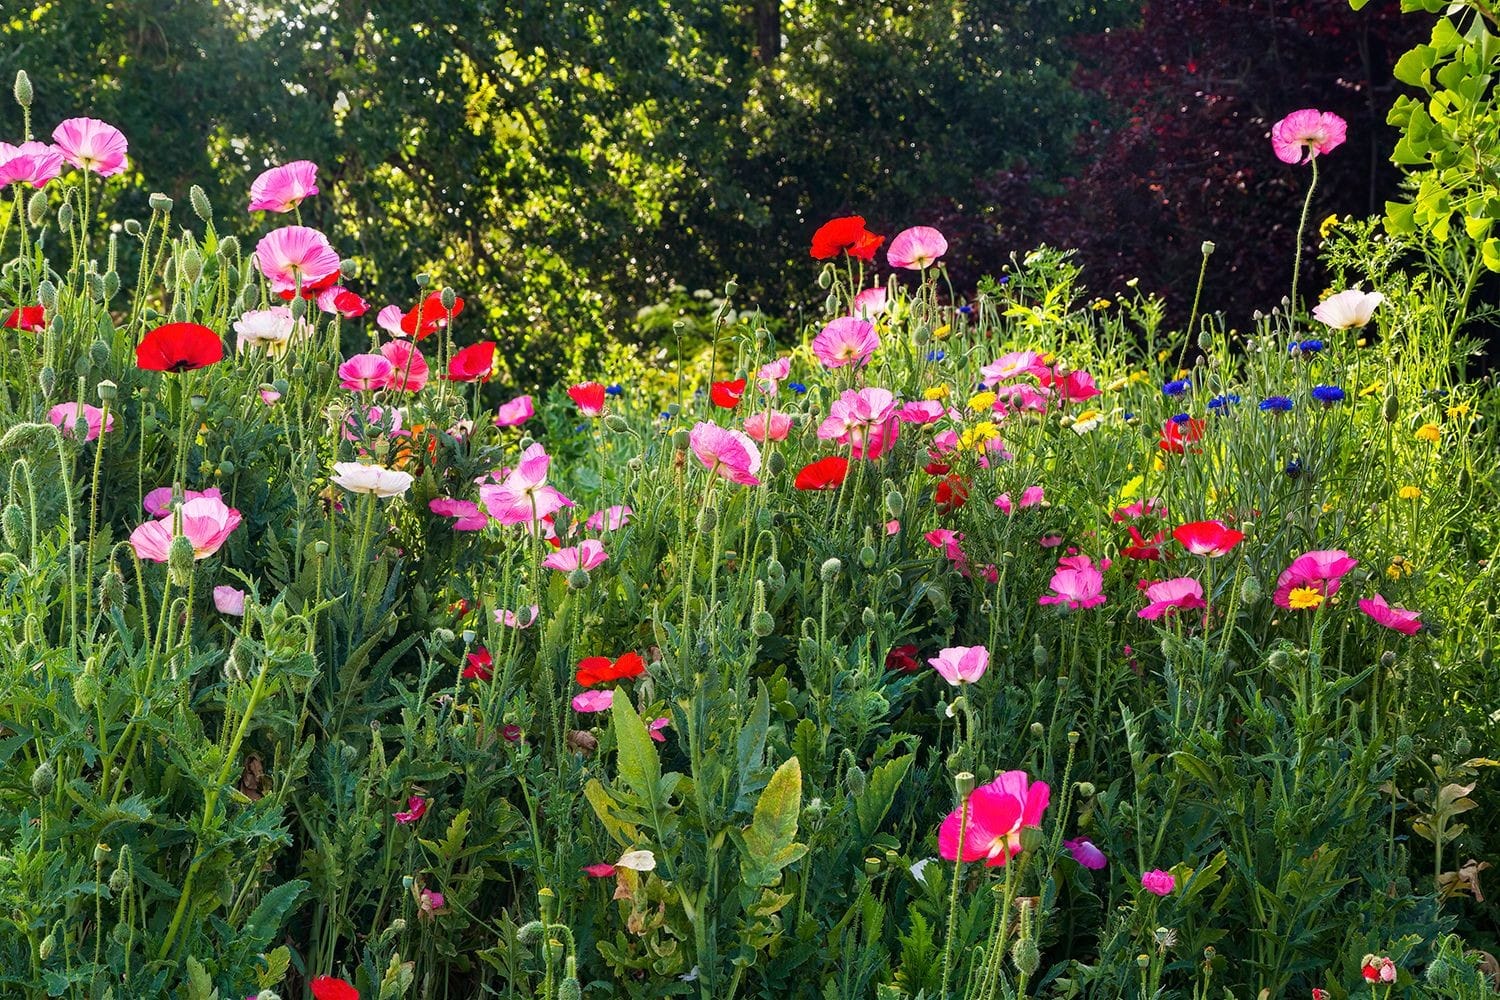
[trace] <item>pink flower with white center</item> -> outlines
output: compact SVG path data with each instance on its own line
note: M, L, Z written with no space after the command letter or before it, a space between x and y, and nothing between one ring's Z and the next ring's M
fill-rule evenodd
M1314 317L1332 329L1341 330L1363 327L1369 323L1375 310L1385 299L1380 292L1364 292L1358 289L1349 289L1335 294L1319 303L1312 311Z
M852 363L864 365L881 343L872 323L851 317L839 317L829 322L814 338L811 345L813 353L827 369L836 369Z
M1033 486L1023 489L1019 502L1013 503L1009 493L1003 493L995 501L995 505L1004 513L1008 515L1012 514L1014 509L1023 509L1038 505L1044 502L1045 498L1044 488L1040 486Z
M551 461L542 444L535 443L522 452L515 468L510 470L501 484L485 484L479 488L480 502L492 518L505 525L525 524L532 525L564 507L572 507L574 502L546 483Z
M87 404L79 404L75 402L68 402L53 406L48 413L48 421L59 428L65 438L76 438L78 424L82 421L85 427L84 442L93 442L103 433L111 432L114 428L114 417L111 413L106 420L103 409Z
M871 320L887 311L888 306L887 289L883 286L875 286L861 291L856 294L852 302L850 315L856 319Z
M1291 609L1290 596L1293 589L1310 589L1326 599L1336 595L1340 587L1342 578L1359 563L1342 550L1314 550L1297 557L1279 576L1273 602L1279 607Z
M831 406L829 416L818 426L817 435L820 439L837 441L850 447L853 457L876 459L895 442L899 434L899 419L896 414L895 396L889 390L877 387L869 387L859 390L845 390Z
M1058 567L1049 583L1053 593L1038 598L1039 605L1059 604L1075 610L1091 608L1104 603L1106 599L1102 591L1102 570L1107 569L1110 561L1104 559L1097 567L1087 555L1064 556L1059 562Z
M754 441L761 443L785 440L793 424L792 415L772 409L764 412L759 412L747 418L744 423L745 430Z
M945 409L941 401L931 400L923 400L905 403L897 413L901 422L919 425L938 422L945 414Z
M370 391L382 388L388 384L394 369L393 363L381 354L357 354L341 364L338 369L341 387L353 391Z
M613 703L613 691L608 689L584 691L573 698L571 704L574 711L581 713L595 713L610 710Z
M356 293L342 286L334 285L319 292L316 300L318 308L325 313L339 315L347 319L358 318L368 311L369 303Z
M164 486L154 489L146 494L143 499L143 508L148 515L156 518L169 517L172 511L173 487ZM205 497L219 500L223 499L220 492L216 487L203 491L188 490L184 494L184 501Z
M255 256L258 267L277 293L296 291L299 287L307 288L339 272L341 261L324 234L312 228L294 225L280 228L267 233L257 244Z
M589 571L603 564L609 558L600 541L592 539L586 539L577 546L559 549L542 562L545 567L564 572L570 572L577 569Z
M1344 142L1347 136L1347 123L1338 115L1309 108L1293 112L1272 126L1271 139L1274 153L1282 162L1293 164L1309 162L1316 156L1329 152Z
M376 322L379 327L397 338L404 338L409 335L400 327L404 312L398 305L388 304L377 313Z
M283 305L266 309L248 311L232 324L237 335L236 350L242 353L252 347L264 349L270 357L280 357L285 354L297 333L307 334L306 325L300 331L290 309Z
M1024 350L1010 352L1002 356L994 362L981 368L981 374L986 384L992 386L996 383L1027 375L1040 378L1048 369L1041 354L1035 351Z
M171 515L144 523L131 532L130 543L139 558L166 563L174 536L174 521L180 521L180 533L189 540L193 547L195 560L201 560L215 554L241 522L240 511L229 507L216 497L201 496L184 502L175 516Z
M54 143L68 163L77 168L95 173L102 177L111 177L127 168L127 142L123 134L115 127L99 120L85 117L66 119L55 128L52 138Z
M1204 608L1205 604L1202 585L1188 576L1150 583L1144 591L1149 602L1147 606L1138 612L1138 617L1149 620L1157 620L1167 613Z
M1362 612L1379 624L1408 636L1416 634L1422 627L1420 613L1402 608L1389 606L1385 598L1377 593L1373 598L1358 600L1358 606Z
M247 596L246 592L227 585L221 585L213 587L212 596L215 607L220 613L236 617L244 617Z
M312 161L298 160L267 169L252 182L248 210L284 213L294 211L305 198L318 194L317 177L318 168Z
M950 813L941 824L938 837L940 854L944 859L968 862L984 860L987 866L1004 866L1012 858L1021 853L1021 831L1025 828L1039 829L1043 814L1050 802L1050 787L1044 782L1032 782L1024 770L1002 772L993 782L975 789L961 806Z
M534 415L534 404L532 396L528 394L520 396L500 405L494 420L494 425L499 428L518 426L524 423Z
M476 503L452 498L442 497L429 500L429 510L438 515L455 519L451 527L456 531L480 531L489 523L488 515L481 511Z
M761 366L757 372L757 386L760 392L769 396L775 396L779 388L779 383L789 377L790 369L790 357L782 357Z
M595 512L586 520L585 525L589 530L600 531L615 531L619 530L629 523L634 512L631 507L622 505L613 505L603 511Z
M952 686L978 682L987 671L989 664L989 651L983 646L953 647L942 649L937 657L928 659L929 664Z
M392 370L384 388L414 393L418 392L426 385L429 375L429 365L415 344L409 341L389 341L380 347L380 354L392 364Z
M733 483L744 485L759 485L761 481L757 476L761 463L759 448L751 437L743 432L724 428L709 422L699 422L692 428L689 438L691 450L705 468Z
M924 270L932 265L949 250L947 241L937 229L925 226L918 226L904 230L893 238L887 252L888 263L893 267L908 269Z
M15 146L0 141L0 187L12 184L28 184L34 188L40 189L60 174L63 162L63 152L50 145L33 141L28 141Z
M496 622L510 628L526 629L531 627L539 617L539 605L532 605L518 612L505 609L499 609L494 612L494 618Z

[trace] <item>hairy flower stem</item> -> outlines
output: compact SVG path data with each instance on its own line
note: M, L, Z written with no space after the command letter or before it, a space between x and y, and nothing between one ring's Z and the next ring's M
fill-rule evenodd
M1300 266L1303 250L1303 238L1309 216L1311 204L1318 178L1317 167L1317 156L1310 156L1311 177L1305 200L1297 233L1294 256L1294 270L1292 280L1290 304L1290 316L1294 319L1298 305L1298 288L1300 273Z
M89 575L92 565L92 554L96 536L103 454L106 436L104 429L109 425L111 400L105 399L103 403L101 421L101 431L96 443L89 503L89 524L86 549L84 555L85 573ZM85 599L85 637L92 637L94 601Z
M939 1000L948 1000L951 979L953 946L956 932L959 888L963 872L963 847L967 831L968 807L968 795L965 793L960 806L960 819L958 835L958 846L951 886L946 935L943 958L943 967Z

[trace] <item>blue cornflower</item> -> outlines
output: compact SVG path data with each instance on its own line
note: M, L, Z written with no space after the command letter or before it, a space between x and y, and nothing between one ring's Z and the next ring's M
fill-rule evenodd
M1230 393L1216 396L1207 403L1208 409L1213 410L1227 410L1228 407L1240 403L1241 398L1238 394Z
M1286 475L1291 478L1296 478L1300 476L1302 472L1302 462L1298 459L1294 459L1287 462L1284 470Z
M1293 400L1285 396L1271 396L1259 402L1259 409L1266 412L1275 412L1282 413L1290 411L1294 406Z
M799 382L788 382L788 388L796 394L803 394L807 392L807 387L803 384Z
M1343 401L1347 398L1345 392L1341 387L1330 385L1317 385L1311 391L1313 398L1327 405L1332 405Z
M944 351L940 349L929 350L926 356L926 360L930 362L938 362L944 360L945 356L946 356Z
M1174 415L1170 419L1170 421L1176 424L1181 425L1187 424L1191 419L1189 414L1185 413L1179 413Z
M1325 344L1321 339L1309 339L1295 342L1289 345L1289 353L1313 354L1323 351Z
M1123 421L1129 422L1135 418L1135 413L1132 411L1125 411L1123 415Z
M607 395L617 397L623 395L624 390L620 384L611 384L606 387L605 391Z
M968 315L973 312L973 305L966 304L959 307L957 311L961 314Z
M1178 379L1167 382L1162 388L1163 395L1171 397L1179 396L1187 392L1191 387L1191 382L1187 379Z

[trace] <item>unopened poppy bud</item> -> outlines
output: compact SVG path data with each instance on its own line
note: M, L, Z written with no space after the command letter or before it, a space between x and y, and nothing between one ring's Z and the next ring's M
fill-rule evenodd
M1381 654L1380 660L1380 664L1383 668L1388 670L1393 667L1396 661L1396 655L1393 651L1387 650Z
M38 190L31 195L26 207L28 220L32 226L40 226L45 219L48 206L47 196L44 191Z
M1382 410L1383 419L1387 422L1394 422L1397 418L1399 414L1399 401L1396 394L1393 392L1387 395L1384 400Z
M180 587L187 586L192 576L195 553L192 541L183 535L178 535L173 538L168 550L168 574L173 585Z
M567 586L573 590L581 590L586 588L589 584L590 580L590 576L588 572L580 567L573 570L567 575Z
M697 531L703 534L708 534L713 532L717 526L717 512L711 507L706 507L699 512L696 521Z
M843 565L841 560L836 557L832 557L824 561L820 568L820 577L824 583L830 583L837 579L842 571Z
M1051 659L1050 654L1047 649L1043 646L1038 635L1034 640L1032 652L1033 665L1039 670L1044 670L1050 665Z
M767 562L765 575L766 581L773 589L779 589L785 585L786 579L785 567L774 557Z
M108 879L108 884L111 890L117 895L130 886L130 878L129 871L122 862L111 873Z
M1092 782L1086 781L1081 781L1077 783L1076 788L1078 795L1083 798L1091 798L1096 792L1096 787Z
M255 1000L283 1000L274 990L268 988L262 990L256 994Z
M861 619L865 628L869 630L873 630L877 627L879 618L877 614L873 608L867 606L863 609Z
M92 708L97 699L99 684L96 676L86 673L80 675L75 681L72 688L74 702L80 709L86 711Z
M37 797L44 797L51 793L55 785L56 773L54 768L50 761L43 760L35 769L31 777L31 784L33 792Z
M196 282L202 274L203 264L203 259L201 255L196 249L189 247L182 253L182 272L190 284Z
M904 496L900 491L892 489L885 496L885 511L891 519L899 520L904 515Z
M973 790L975 786L975 778L974 774L968 771L962 771L954 776L955 785L958 796L962 799L966 798Z
M0 573L7 574L18 572L22 567L21 562L17 556L9 552L0 553Z
M43 961L50 959L55 951L56 945L56 936L55 931L48 933L41 943L38 949L38 957Z
M28 518L24 509L16 503L11 503L6 506L0 516L0 533L3 533L4 540L11 549L20 550L27 536L29 527Z
M781 452L777 451L771 453L766 464L768 472L773 476L779 475L785 470L786 464L786 460L784 456Z
M56 386L56 371L50 366L45 366L38 372L38 384L44 397L50 397Z
M1197 344L1200 350L1207 352L1213 347L1213 340L1212 331L1207 328L1200 330L1197 339ZM1201 365L1203 358L1199 357L1196 362Z
M213 219L212 207L203 189L198 184L194 184L189 188L190 204L194 212L203 222L212 224Z
M1045 728L1043 724L1039 722L1033 722L1029 728L1030 733L1033 738L1041 738L1045 733Z
M347 258L340 261L339 270L340 277L344 279L351 279L357 277L359 270L359 266L357 261L351 258Z
M34 96L32 85L27 74L24 70L20 70L16 73L13 92L17 104L24 109L29 109Z
M867 544L861 547L858 557L861 565L867 568L871 568L875 565L877 554L873 546Z
M825 300L825 313L835 313L838 309L838 295L836 291L830 291Z
M1472 741L1466 736L1459 736L1454 744L1454 749L1457 755L1461 757L1468 757L1472 751Z
M75 218L75 212L70 203L65 202L59 206L58 215L58 223L61 228L65 230L71 229Z
M751 620L751 630L754 635L760 638L766 638L774 632L775 626L774 618L769 612L762 610L753 614Z
M867 786L867 774L855 764L846 771L845 779L847 787L851 795L858 797L863 795Z
M206 396L199 394L192 394L189 398L189 404L191 409L195 412L201 412L206 406L207 400Z
M819 273L817 281L819 289L828 289L833 281L832 267L826 266Z
M133 237L139 237L143 231L141 225L137 219L126 219L122 227L126 234Z
M559 1000L580 1000L582 995L580 981L575 977L565 977L559 985L557 996Z
M1040 957L1039 950L1034 940L1028 937L1014 942L1011 953L1012 959L1017 970L1023 975L1029 977L1036 972L1040 964ZM1029 827L1022 830L1023 844L1027 834L1033 832L1040 834L1039 830Z
M1240 598L1243 603L1248 606L1258 603L1262 596L1261 586L1257 577L1253 575L1247 575L1240 584Z
M673 433L672 441L675 452L686 452L690 445L690 437L689 432L685 429L679 429Z
M734 296L737 292L738 288L737 282L733 279L729 279L724 286L724 295L726 298Z
M611 413L605 416L603 421L605 428L614 433L621 433L626 432L629 428L628 421L620 415Z
M1403 734L1396 739L1393 745L1393 751L1394 755L1398 761L1403 762L1407 760L1412 756L1414 749L1414 742L1411 736Z
M640 472L644 466L644 462L641 456L632 456L626 463L628 469L633 472Z
M169 213L173 207L173 200L168 196L162 193L157 192L150 195L148 199L149 207L156 212Z
M538 920L533 920L521 926L517 931L516 938L519 943L529 946L540 941L544 933L543 924Z
M1291 661L1289 654L1284 650L1278 649L1271 652L1268 658L1268 663L1271 668L1278 670L1284 670L1289 666Z
M1210 241L1203 241L1201 245L1201 252L1204 257L1209 257L1215 252L1216 246L1214 242Z
M443 309L451 311L455 306L457 297L454 289L446 286L441 290L440 299Z
M299 296L293 299L290 304L289 311L294 319L302 319L307 314L307 300Z

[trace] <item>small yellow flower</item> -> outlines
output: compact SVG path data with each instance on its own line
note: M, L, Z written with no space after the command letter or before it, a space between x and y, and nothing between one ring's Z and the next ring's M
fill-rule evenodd
M1468 401L1451 405L1446 410L1446 415L1451 419L1458 419L1466 417L1470 414L1472 407Z
M1358 348L1363 348L1367 346L1368 342L1366 338L1361 337L1356 340L1355 345Z
M941 400L946 398L949 394L949 388L946 384L926 388L923 393L923 398L927 400Z
M982 451L987 441L1000 435L999 428L991 421L981 421L963 432L960 439L961 446L966 449Z
M1095 299L1091 304L1091 308L1096 311L1101 311L1106 310L1112 307L1113 302L1106 298Z
M1128 374L1128 381L1132 384L1143 384L1150 380L1148 373L1144 371L1134 371Z
M1324 514L1330 513L1336 509L1337 505L1336 501L1330 500L1321 505L1321 509Z
M936 339L940 340L946 338L951 331L951 324L944 324L932 331L932 336Z
M1296 610L1316 609L1324 602L1324 596L1315 589L1308 587L1299 587L1291 590L1288 596L1288 602L1291 609Z
M1339 219L1336 213L1328 216L1321 222L1319 229L1320 239L1327 240L1331 231L1339 225Z
M1393 580L1398 580L1412 573L1412 564L1402 556L1397 555L1392 557L1390 565L1386 568L1385 572L1388 577Z
M1164 349L1158 352L1157 359L1158 363L1164 363L1169 357L1171 352L1167 349Z
M984 391L976 394L969 399L967 403L970 409L976 412L984 412L990 410L998 398L996 393L992 391Z
M1417 439L1435 444L1441 442L1441 430L1436 424L1429 422L1424 424L1415 431L1414 435Z
M1404 485L1399 488L1397 495L1401 500L1416 500L1422 495L1422 491L1417 485Z
M1382 391L1384 387L1384 382L1377 380L1360 389L1358 395L1362 398L1373 395Z
M1153 459L1153 470L1160 473L1166 469L1166 465L1162 458L1158 456Z

